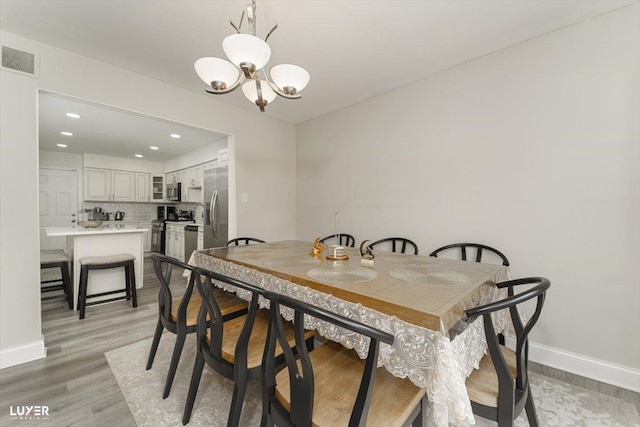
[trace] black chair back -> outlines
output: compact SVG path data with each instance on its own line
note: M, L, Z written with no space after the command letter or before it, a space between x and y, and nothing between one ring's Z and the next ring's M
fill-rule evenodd
M418 246L412 241L408 239L400 237L392 237L388 238L381 239L369 244L366 248L373 250L375 246L390 242L392 248L392 252L399 252L405 254L408 246L412 247L415 255L418 255Z
M319 242L324 244L328 241L335 239L337 244L342 246L355 247L355 238L351 234L341 233L336 236L335 234L327 236L319 240Z
M151 257L153 261L155 273L160 283L160 288L158 300L160 317L165 327L176 334L176 324L186 324L187 308L194 289L194 274L191 274L189 279L188 284L177 311L178 322L173 321L171 315L173 299L170 284L174 266L191 271L193 271L193 267L178 260L161 254L154 253ZM193 332L196 328L192 327L187 329L187 333Z
M506 256L501 252L491 247L482 244L472 243L456 243L454 244L446 245L432 252L429 256L437 257L439 253L450 249L454 249L459 248L461 251L461 259L467 261L467 248L475 248L477 249L475 262L481 262L483 253L483 250L493 253L502 259L502 265L509 266L509 262Z
M529 392L528 367L528 335L538 320L545 300L546 292L550 286L550 280L540 277L532 277L508 281L496 284L498 288L508 288L508 298L467 310L466 314L470 322L479 316L483 317L484 328L490 356L498 377L498 400L497 415L494 408L485 407L472 402L474 411L484 417L497 420L502 426L502 422L512 422L526 402L533 408L533 401ZM500 348L500 339L494 328L491 314L504 309L509 309L510 316L516 333L516 372L515 387L513 376ZM537 297L535 310L524 326L518 309L518 305ZM536 285L518 294L514 294L514 287L523 285ZM530 418L535 417L535 409L530 413L527 407L527 414Z
M270 300L270 317L269 330L262 365L263 393L263 411L269 411L270 418L278 425L288 425L302 427L310 427L312 423L314 392L314 380L311 362L304 338L304 314L309 315L337 326L370 337L369 350L362 379L349 422L349 426L365 426L375 379L380 341L391 345L394 340L393 335L328 311L282 295L266 291L264 297ZM275 356L276 342L283 348L287 368L289 373L291 403L289 412L282 406L275 395L275 379L278 369ZM294 310L295 353L289 346L285 337L280 309L282 305ZM302 372L298 369L297 359L299 359ZM262 419L266 419L266 412Z
M224 320L219 306L214 295L213 279L239 288L237 294L241 295L243 290L252 294L247 315L243 330L237 343L236 352L236 363L245 364L244 369L246 369L246 351L251 332L258 308L258 296L264 294L264 290L248 283L211 271L199 268L194 268L195 281L203 301L199 314L196 328L198 344L198 352L208 346L201 347L206 343L207 330L211 330L208 352L212 356L222 362L222 356L223 324Z
M239 237L229 240L226 245L227 246L232 246L249 245L251 242L256 243L265 243L265 241L260 239L249 237Z

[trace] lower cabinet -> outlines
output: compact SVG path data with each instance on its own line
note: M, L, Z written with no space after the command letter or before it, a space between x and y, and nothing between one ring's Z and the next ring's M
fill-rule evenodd
M137 225L141 228L145 228L149 231L143 233L143 248L144 252L151 252L151 223L147 222L148 223L140 223Z
M167 223L166 226L165 254L170 257L176 258L180 261L185 262L185 254L184 231L184 225L182 224Z
M205 249L204 248L204 230L202 226L201 225L198 229L197 248L199 250Z

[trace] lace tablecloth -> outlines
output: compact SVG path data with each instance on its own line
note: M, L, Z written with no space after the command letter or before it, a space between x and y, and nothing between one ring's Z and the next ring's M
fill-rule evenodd
M255 262L260 265L278 265L277 258L270 257L266 262L258 250L268 250L261 244L251 249L247 249L243 258L243 265L213 256L206 251L194 251L189 264L242 280L265 289L289 296L391 333L396 337L393 346L382 344L378 366L383 366L396 377L407 377L415 384L426 389L429 403L427 421L428 425L447 426L451 423L458 426L474 425L475 421L465 386L465 381L485 353L486 348L482 320L478 319L467 326L463 318L450 330L443 327L436 331L415 325L356 303L346 301L333 296L247 266L247 260L252 258L248 252L256 253ZM366 357L369 341L363 336L305 315L306 328L315 330L324 337L354 349L362 358ZM431 280L463 280L455 274L464 275L464 271L488 267L476 263L466 262L456 264L456 271L448 274L442 265L430 271ZM412 264L411 258L420 260L426 257L396 258L389 257L389 264L395 267L394 260L400 265L404 263L405 270L389 269L389 275L395 277L400 274L414 275L427 274L423 264ZM503 294L493 286L484 286L480 295L476 296L477 305L499 299ZM496 283L509 279L507 267L491 266L494 272L489 281ZM215 283L221 288L233 292L246 299L250 298L249 292L238 289L225 283ZM500 312L494 319L497 331L502 331L506 324L506 316ZM306 259L296 267L308 270L322 266L322 261L314 263ZM286 319L291 320L293 316L290 309L284 307L281 312ZM260 306L268 308L268 301L261 299ZM281 257L295 263L295 257ZM420 283L420 277L407 277ZM440 263L433 258L424 261ZM457 334L451 341L449 335ZM230 253L227 258L234 259Z

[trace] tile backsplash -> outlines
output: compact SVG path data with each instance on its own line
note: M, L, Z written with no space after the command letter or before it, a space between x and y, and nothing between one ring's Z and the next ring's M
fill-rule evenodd
M138 221L142 222L155 220L157 217L157 206L175 206L177 210L193 210L195 205L182 203L167 204L141 203L104 202L83 202L83 209L92 209L95 207L101 207L105 213L107 212L112 213L111 218L114 219L114 215L117 210L125 213L124 221Z

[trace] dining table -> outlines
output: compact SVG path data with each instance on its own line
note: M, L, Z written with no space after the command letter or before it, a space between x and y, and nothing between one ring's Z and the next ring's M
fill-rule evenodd
M478 365L486 350L486 342L481 319L466 319L465 310L497 300L505 296L505 290L498 289L495 284L509 279L509 272L506 266L424 256L375 251L373 261L361 263L360 251L352 248L341 248L349 260L327 260L324 254L313 253L313 242L295 241L280 241L267 243L199 250L192 253L189 264L249 283L264 289L286 295L391 333L395 338L393 344L381 346L378 363L395 376L409 379L417 386L425 388L428 400L426 424L437 426L467 426L476 424L464 381ZM305 328L314 329L324 338L338 342L355 351L364 359L368 350L368 341L365 337L305 315ZM507 313L503 311L493 316L496 329L499 333L507 328ZM214 284L249 300L251 294L222 282ZM282 314L289 321L293 317L292 312L283 307ZM268 301L261 299L260 306L268 309Z

